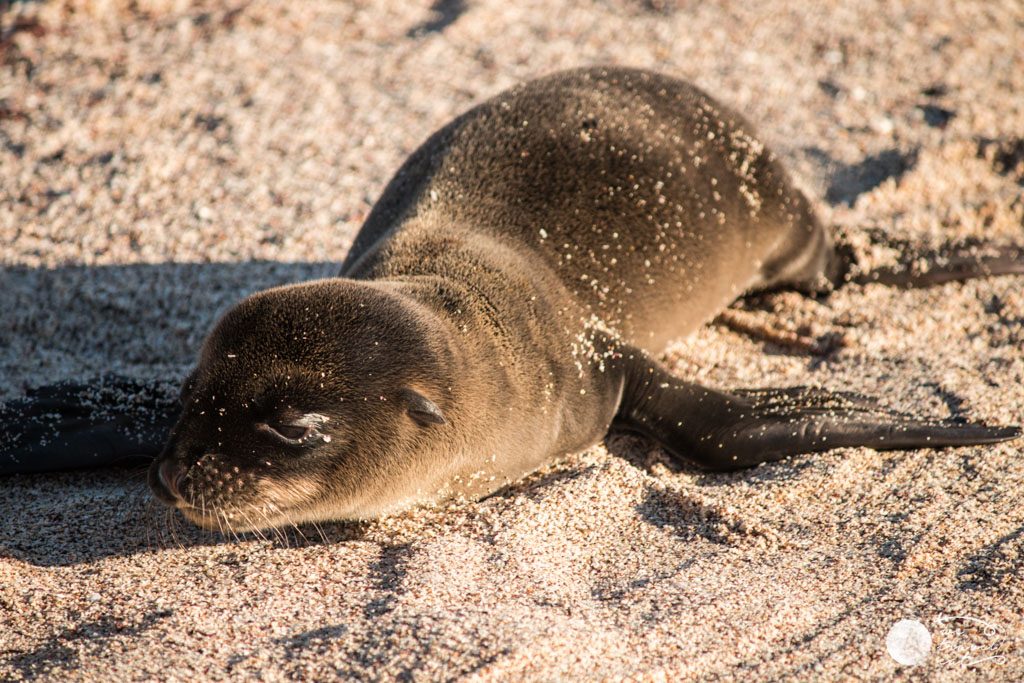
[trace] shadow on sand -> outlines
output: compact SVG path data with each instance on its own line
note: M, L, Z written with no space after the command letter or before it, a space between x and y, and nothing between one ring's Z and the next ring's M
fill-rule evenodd
M179 381L192 363L202 340L216 318L239 299L255 291L284 284L335 275L339 266L334 262L294 262L253 261L238 263L171 263L104 266L65 266L52 269L0 267L0 286L6 306L0 307L0 360L9 400L31 387L114 372L149 379ZM134 465L56 474L0 476L0 555L40 566L74 565L112 556L127 555L168 547L219 544L233 541L232 536L202 531L179 519L172 521L168 511L153 500L145 483L145 461L136 461ZM359 532L341 524L326 535L339 541ZM299 534L292 532L272 539L283 544L307 542ZM316 532L306 535L311 543L321 541Z
M136 465L51 474L15 475L0 479L4 494L0 502L0 560L8 558L41 567L82 565L113 557L123 557L175 548L229 546L241 540L265 540L277 547L296 547L344 542L364 538L367 523L333 523L267 532L238 533L209 531L196 527L154 498L145 483L145 466Z
M166 371L181 371L191 364L203 338L218 315L247 294L273 286L334 275L339 270L335 262L295 262L252 261L239 263L171 263L104 266L64 266L52 269L0 266L0 287L5 305L0 310L0 361L8 387L16 394L31 386L118 372L131 375L131 369L147 377L166 377Z

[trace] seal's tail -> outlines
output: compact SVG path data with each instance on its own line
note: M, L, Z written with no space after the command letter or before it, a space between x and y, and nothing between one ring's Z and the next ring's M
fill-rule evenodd
M180 411L177 401L178 387L170 382L146 382L119 376L106 376L89 382L64 382L33 389L25 395L0 404L0 474L52 471L104 466L135 457L153 457L159 453Z

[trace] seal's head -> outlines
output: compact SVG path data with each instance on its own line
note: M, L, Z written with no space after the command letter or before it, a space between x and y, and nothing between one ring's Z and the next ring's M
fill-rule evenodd
M452 351L441 344L431 314L387 284L331 279L262 291L242 301L219 321L203 345L198 366L182 386L182 415L160 457L151 466L148 480L156 496L201 526L239 531L324 519L359 519L386 513L430 496L414 485L430 454L445 451Z

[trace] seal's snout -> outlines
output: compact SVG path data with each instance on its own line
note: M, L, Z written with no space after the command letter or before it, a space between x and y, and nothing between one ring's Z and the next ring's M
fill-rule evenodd
M155 495L164 502L172 505L183 500L182 491L186 473L185 468L166 458L165 460L154 462L149 472L149 484Z

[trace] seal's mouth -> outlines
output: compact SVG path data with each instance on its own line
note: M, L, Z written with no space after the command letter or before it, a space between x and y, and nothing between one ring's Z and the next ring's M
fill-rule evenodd
M194 524L208 530L224 533L239 533L272 528L284 525L293 525L299 520L291 518L294 511L282 508L272 503L258 503L247 505L226 505L222 503L205 505L192 502L181 493L185 475L174 475L173 469L154 464L150 471L150 485L155 496L165 504L180 511L183 516Z
M211 531L218 531L222 533L237 533L260 530L278 526L284 522L279 515L272 515L271 511L255 507L251 508L222 508L208 509L181 502L177 507L187 519L198 526Z
M307 476L260 475L221 463L216 455L211 455L188 467L171 457L152 462L148 472L148 483L156 498L169 507L176 509L189 521L207 530L231 533L253 531L300 524L312 518L321 519L327 516L314 509L321 497L322 487L314 478Z
M177 466L169 459L152 463L148 473L148 483L156 498L168 506L179 510L189 521L207 530L241 532L263 528L270 525L262 522L268 518L267 512L256 508L249 510L228 508L218 505L196 505L183 493L188 471Z

